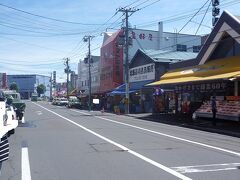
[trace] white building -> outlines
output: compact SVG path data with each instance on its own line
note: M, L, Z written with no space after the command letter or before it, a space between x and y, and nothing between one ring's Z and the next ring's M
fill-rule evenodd
M88 94L89 92L89 68L88 63L86 63L82 60L80 60L78 64L78 73L77 88L82 92L84 92L84 94ZM91 71L91 80L92 78L91 85L91 91L93 94L99 92L100 80L100 57L98 56L91 56L92 61L91 62L90 73Z
M129 33L129 34L132 39L132 44L129 48L129 59L131 60L135 54L138 49L142 49L147 50L151 49L158 50L165 50L178 51L199 52L202 42L202 37L197 35L183 34L167 32L163 32L163 23L159 21L158 26L158 31L149 30L137 29L131 29Z

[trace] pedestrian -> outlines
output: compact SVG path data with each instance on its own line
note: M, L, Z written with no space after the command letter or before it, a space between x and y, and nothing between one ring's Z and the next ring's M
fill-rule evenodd
M0 101L5 101L5 98L2 90L0 90Z
M215 126L216 126L216 117L217 109L216 100L215 96L213 96L211 101L211 105L213 116L212 125Z
M105 107L106 101L104 97L101 99L101 113L104 113L105 111Z

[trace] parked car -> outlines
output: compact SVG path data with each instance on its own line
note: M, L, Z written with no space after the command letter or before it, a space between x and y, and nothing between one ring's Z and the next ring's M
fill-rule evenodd
M68 102L68 106L66 107L71 108L81 108L81 103L79 99L75 96L70 96Z
M38 95L34 93L33 93L31 97L31 101L37 101L38 99Z
M57 98L53 98L51 102L52 105L56 105L56 102Z
M66 98L59 98L58 100L57 98L57 103L56 101L57 105L62 106L67 106L68 104L68 99Z

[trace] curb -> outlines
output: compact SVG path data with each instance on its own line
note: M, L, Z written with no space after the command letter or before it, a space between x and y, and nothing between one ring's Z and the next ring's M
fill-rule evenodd
M185 124L180 124L174 123L176 124L167 124L170 125L176 125L180 127L184 127L194 129L208 132L221 134L231 136L240 138L240 131L239 133L237 132L233 132L228 130L218 129L207 127L203 127L195 125ZM140 118L144 120L149 120L160 123L164 123L162 122L156 121L156 119L152 118L136 116L127 114L127 115L124 116L132 117L137 119Z

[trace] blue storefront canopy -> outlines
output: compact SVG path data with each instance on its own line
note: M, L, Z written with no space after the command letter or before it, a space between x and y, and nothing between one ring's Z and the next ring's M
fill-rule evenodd
M144 81L134 82L129 83L129 93L132 93L139 90L144 87L144 85L148 84L154 81L152 80L148 80ZM114 89L113 90L112 92L108 93L109 95L120 94L118 95L125 94L126 86L126 84L123 84Z

